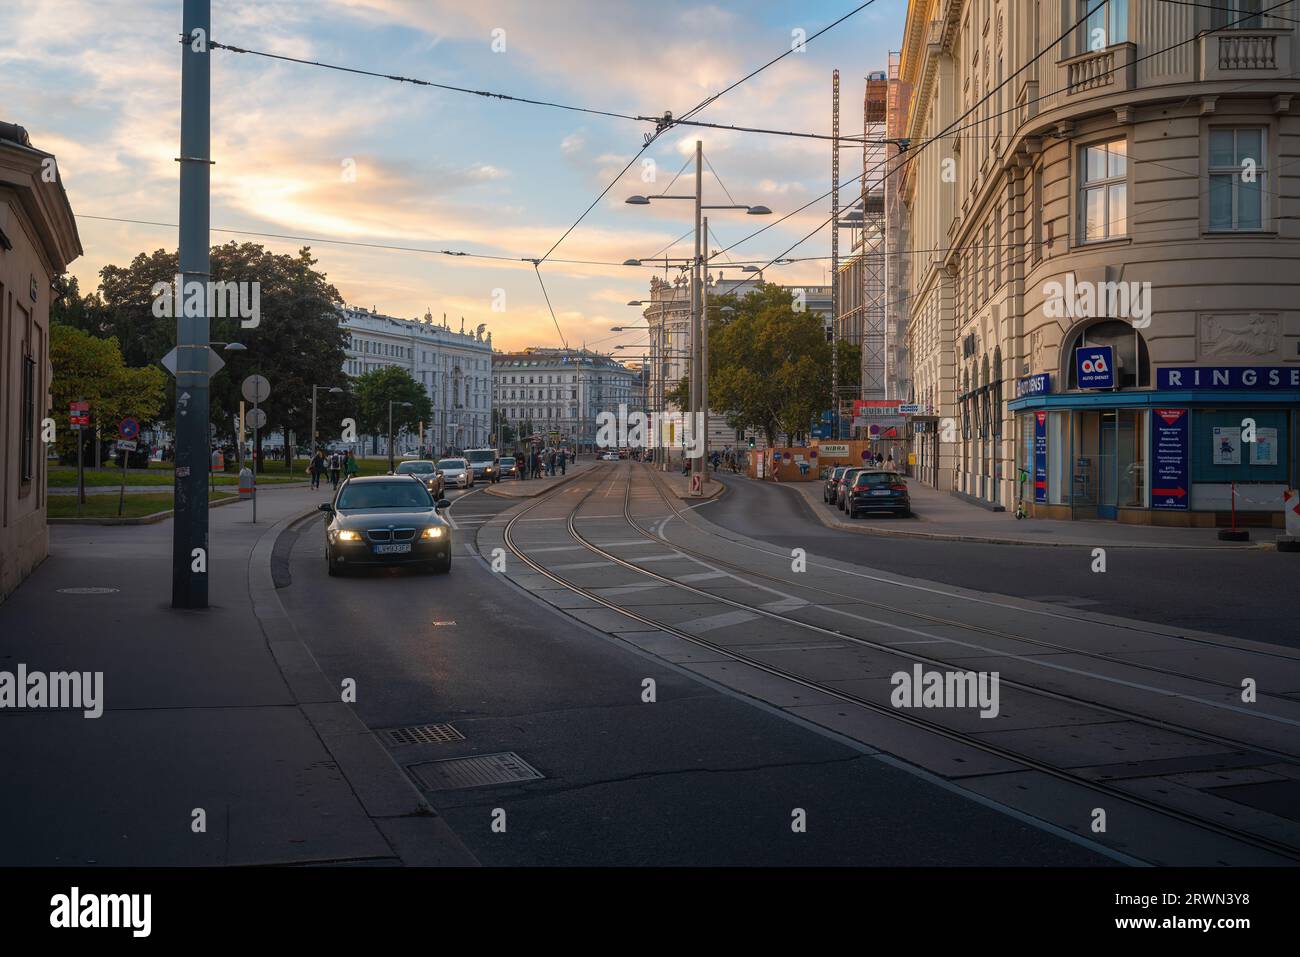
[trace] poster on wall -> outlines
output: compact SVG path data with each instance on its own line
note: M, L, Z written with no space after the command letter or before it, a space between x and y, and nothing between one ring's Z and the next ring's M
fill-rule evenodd
M1241 427L1219 427L1212 427L1212 462L1216 465L1239 465L1241 461Z
M1152 455L1153 470L1150 508L1160 510L1186 510L1188 506L1188 454L1189 414L1186 408L1172 409L1156 408L1152 418Z
M1250 464L1272 466L1277 465L1277 428L1257 428L1254 442L1250 444Z
M1047 415L1045 411L1035 412L1034 439L1034 502L1039 503L1047 503Z

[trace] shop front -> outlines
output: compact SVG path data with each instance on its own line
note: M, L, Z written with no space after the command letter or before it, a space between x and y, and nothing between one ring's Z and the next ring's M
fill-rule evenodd
M1077 388L1055 394L1048 374L1022 378L1010 407L1016 419L1016 463L1021 497L1033 517L1106 520L1146 524L1212 526L1226 523L1235 504L1239 523L1281 526L1282 492L1296 485L1297 411L1300 407L1300 367L1193 366L1156 369L1153 386L1093 391ZM1072 374L1068 386L1079 380Z

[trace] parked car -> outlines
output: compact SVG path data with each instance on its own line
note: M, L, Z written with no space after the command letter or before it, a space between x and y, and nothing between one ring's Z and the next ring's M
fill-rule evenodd
M352 568L381 565L421 565L443 574L451 568L451 528L438 512L450 506L449 500L432 497L424 483L405 476L353 477L341 484L332 501L318 506L328 516L325 529L327 573L334 577Z
M823 496L824 502L831 503L835 501L837 495L838 483L844 472L849 468L845 466L837 466L832 469L826 478Z
M491 448L465 450L464 454L469 463L475 479L481 479L495 483L500 481L499 458L496 450Z
M445 484L443 473L438 470L435 463L430 460L417 460L413 461L404 461L398 464L395 470L396 475L414 475L424 482L430 493L436 498L440 498L444 492Z
M903 476L893 471L861 471L854 477L852 485L847 494L846 512L850 518L856 518L861 514L872 512L888 512L905 517L911 517L910 501L907 484Z
M845 509L845 504L848 491L857 475L869 469L865 467L854 467L846 469L837 486L836 500L835 500L837 508L841 511Z
M437 460L436 467L443 474L445 485L457 488L468 489L474 485L474 477L472 469L466 458L455 457Z

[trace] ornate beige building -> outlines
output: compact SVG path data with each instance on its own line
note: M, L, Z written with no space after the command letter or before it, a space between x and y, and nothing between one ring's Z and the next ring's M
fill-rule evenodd
M1296 418L1300 395L1300 314L1291 282L1300 274L1300 164L1294 157L1298 140L1295 20L1258 15L1255 0L1222 0L1208 6L1144 0L910 0L900 74L911 90L905 125L909 159L899 175L911 220L910 322L908 332L916 404L935 406L939 418L914 439L919 477L932 484L995 506L1012 508L1021 493L1033 515L1172 524L1213 524L1224 519L1235 483L1239 509L1279 523L1282 490L1296 483Z
M76 226L54 156L33 147L23 127L0 122L0 469L0 601L8 594L48 555L46 442L42 441L42 418L53 417L58 428L68 428L68 410L48 408L52 372L49 356L49 320L52 278L64 272L68 264L83 253Z

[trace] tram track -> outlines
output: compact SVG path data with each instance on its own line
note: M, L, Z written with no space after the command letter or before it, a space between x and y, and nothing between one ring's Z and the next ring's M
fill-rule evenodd
M1291 861L1300 861L1300 847L1170 806L935 722L913 713L890 707L756 658L734 648L691 633L619 603L556 572L529 555L514 533L525 516L553 500L549 495L521 509L504 525L503 538L511 553L533 571L593 603L646 626L798 686L986 754L1022 768L1217 835ZM727 598L663 576L614 554L582 534L576 526L581 510L610 472L604 469L582 480L592 484L576 501L567 502L566 531L573 541L602 558L663 585L685 590L708 600L781 621L785 625L861 645L912 661L946 662L917 655ZM1108 706L1009 680L1006 684L1028 694L1044 696L1224 747L1241 750L1295 765L1295 756ZM697 561L725 565L744 575L782 582L779 578L755 571L673 543L653 534L630 515L630 480L623 491L623 517L628 526L644 536ZM656 482L655 489L671 512L679 512ZM973 626L948 619L935 620L965 628Z

